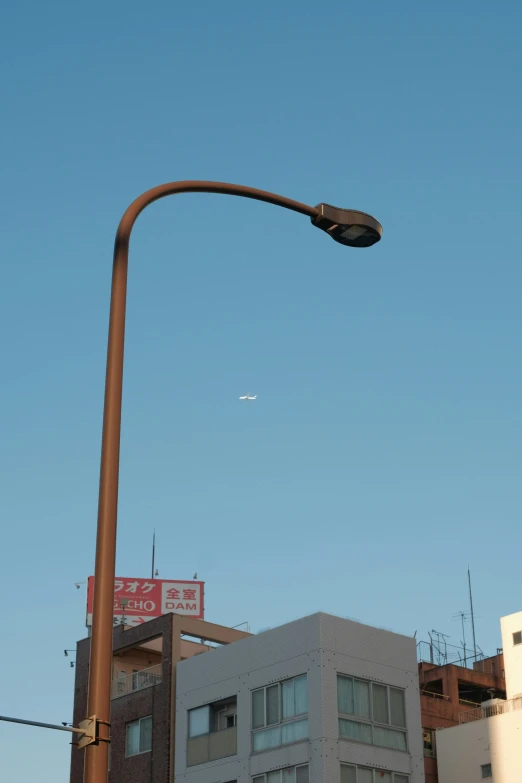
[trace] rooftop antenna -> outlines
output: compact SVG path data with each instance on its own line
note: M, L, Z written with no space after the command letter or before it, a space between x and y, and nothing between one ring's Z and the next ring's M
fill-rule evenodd
M468 582L469 590L470 608L472 631L474 653L475 661L477 657L477 649L475 633L474 612L473 608L472 591L471 585L470 570L468 565Z
M443 633L432 629L431 633L437 637L436 649L438 654L438 665L441 665L441 659L444 664L448 663L447 656L447 643L446 641L449 635ZM442 651L441 645L445 646L444 647L444 651Z
M463 640L462 638L463 649L464 667L467 668L467 657L466 642L465 627L466 613L461 610L453 617L457 620L460 616L462 626L462 630Z
M152 561L151 578L154 579L155 573L155 528L153 534L152 555Z

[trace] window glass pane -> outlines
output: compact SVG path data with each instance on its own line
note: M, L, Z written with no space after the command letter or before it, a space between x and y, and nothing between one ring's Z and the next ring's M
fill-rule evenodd
M387 687L372 683L373 718L374 722L389 724L388 707L388 691Z
M279 685L278 684L266 688L266 725L268 726L279 722Z
M354 715L354 705L353 682L352 678L338 677L337 687L338 685L338 711L343 714Z
M282 725L282 744L288 744L308 738L308 721L306 718L305 720L301 720Z
M377 783L392 783L392 773L378 770L380 771L375 770L375 776Z
M491 778L492 776L492 766L489 762L488 764L481 765L482 776L483 780L485 778Z
M352 766L341 765L341 783L356 783L356 768Z
M407 751L406 736L405 732L402 732L391 729L381 728L383 727L374 726L373 730L374 744L379 746L397 750Z
M343 719L339 719L339 732L341 737L351 739L365 743L372 744L372 729L371 725L350 720Z
M430 757L435 757L435 734L433 730L427 729L423 729L423 737L424 755Z
M282 770L282 783L296 783L296 772L295 767L288 767Z
M290 718L295 716L294 685L294 679L282 682L282 713L283 719Z
M259 776L257 776L253 778L253 783L265 783L265 776L263 775Z
M306 675L295 678L294 682L295 686L295 715L307 714L308 710L308 700L307 677Z
M267 783L281 783L281 771L279 770L267 773Z
M394 783L409 783L409 779L408 777L404 775L400 775L395 773L394 776Z
M401 689L390 688L390 700L391 724L395 726L406 727L405 706L405 696L404 691L400 690Z
M373 770L368 768L358 767L357 770L357 783L373 783Z
M265 692L263 688L252 692L252 728L259 728L265 726L264 708Z
M140 733L139 728L139 720L126 724L126 744L125 755L128 756L136 755L139 751L139 737Z
M296 783L309 783L309 765L305 765L296 768Z
M140 752L144 752L152 750L152 717L148 717L140 720Z
M253 735L253 751L260 751L279 746L281 745L281 730L280 726L276 726L276 727L256 732Z
M369 684L370 683L358 680L353 680L353 687L354 709L353 714L365 718L370 718L370 705Z
M209 733L210 729L209 723L210 717L210 712L209 705L208 705L189 711L189 737L194 737Z

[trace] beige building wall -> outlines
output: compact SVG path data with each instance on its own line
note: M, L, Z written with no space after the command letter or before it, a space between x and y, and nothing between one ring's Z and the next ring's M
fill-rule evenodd
M483 783L482 765L490 763L492 767L492 777L488 779L493 783L517 783L522 781L522 753L521 749L522 727L522 710L516 710L505 714L437 731L437 741L439 783Z
M522 632L522 611L501 618L501 628L504 658L504 662L506 683L506 697L508 700L516 697L522 695L522 643L518 644L514 644L513 635Z

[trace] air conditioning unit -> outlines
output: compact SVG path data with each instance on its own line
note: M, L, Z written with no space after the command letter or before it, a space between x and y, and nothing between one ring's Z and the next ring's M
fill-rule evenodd
M505 710L506 700L500 699L494 698L496 699L490 699L486 701L481 703L481 707L484 711L487 717L491 717L503 714Z

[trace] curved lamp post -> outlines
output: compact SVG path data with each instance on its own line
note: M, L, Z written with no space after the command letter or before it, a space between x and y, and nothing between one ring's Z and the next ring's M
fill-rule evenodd
M120 441L128 251L131 232L136 219L146 206L163 197L184 192L203 192L245 197L270 203L308 216L314 225L327 233L337 242L352 247L368 247L379 241L382 235L382 227L373 217L361 212L339 209L323 203L313 207L272 193L238 185L205 181L182 181L161 185L142 194L132 203L124 214L118 228L115 242L109 328L101 460L92 629L87 714L96 721L91 728L98 741L86 745L84 783L103 783L107 782L110 708L113 620L113 604L115 569L119 461Z

